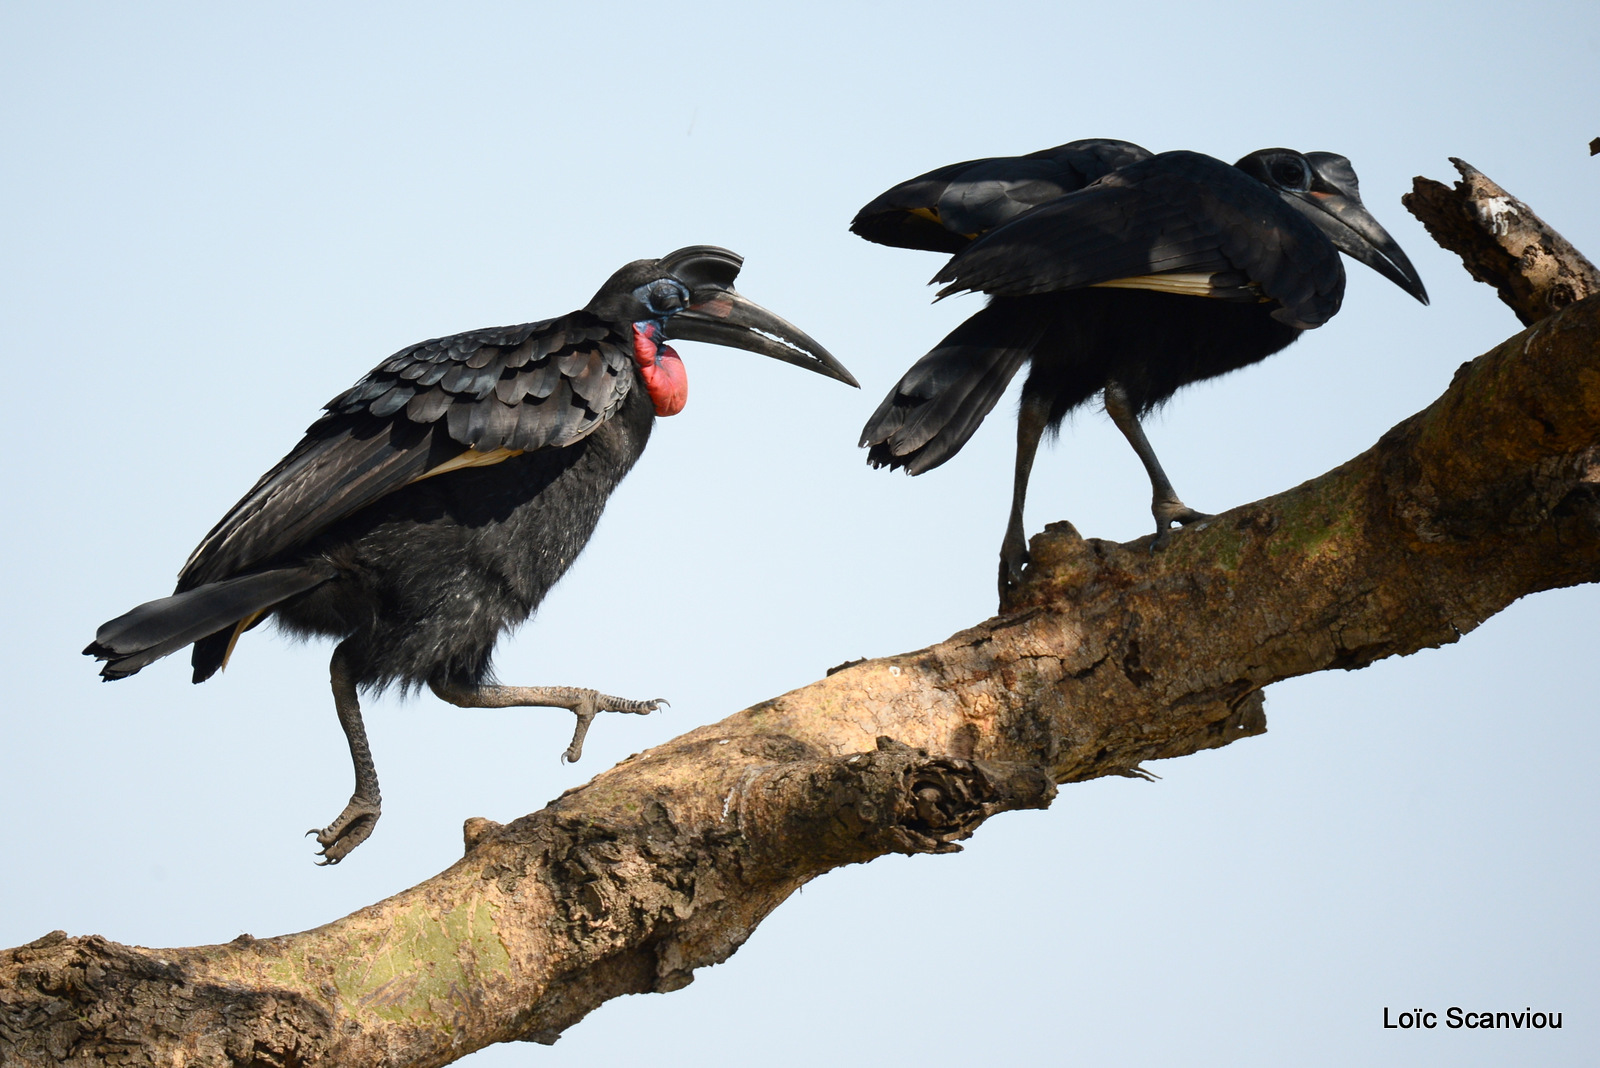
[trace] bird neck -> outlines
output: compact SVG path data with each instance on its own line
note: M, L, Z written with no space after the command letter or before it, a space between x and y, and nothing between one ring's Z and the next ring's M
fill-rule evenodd
M658 416L671 416L677 414L684 408L687 398L687 376L682 361L675 351L662 340L662 324L654 319L633 323L633 355L648 394Z

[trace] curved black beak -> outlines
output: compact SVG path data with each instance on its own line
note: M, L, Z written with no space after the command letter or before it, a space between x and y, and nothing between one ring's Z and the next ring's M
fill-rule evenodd
M1425 288L1416 270L1395 241L1367 210L1359 198L1355 175L1346 158L1331 153L1315 152L1304 155L1313 168L1313 180L1309 190L1302 192L1282 191L1285 198L1320 228L1339 250L1377 271L1425 305L1430 303Z
M666 324L666 334L670 339L699 341L746 350L796 365L859 388L855 377L822 346L802 330L728 287L707 285L693 288L688 308L672 316Z
M1337 193L1320 193L1315 190L1293 195L1317 210L1305 212L1332 241L1338 249L1375 270L1426 305L1429 301L1424 285L1409 259L1394 240L1360 202Z

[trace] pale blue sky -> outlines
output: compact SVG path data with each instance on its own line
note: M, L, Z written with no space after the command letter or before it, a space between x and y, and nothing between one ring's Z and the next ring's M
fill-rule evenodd
M1186 501L1215 512L1297 484L1354 455L1443 390L1456 366L1517 330L1515 319L1432 243L1397 202L1415 174L1450 178L1449 155L1471 160L1594 255L1600 252L1600 164L1585 148L1600 131L1600 9L1589 3L1439 4L414 5L9 3L0 8L4 360L8 398L0 586L7 699L0 715L0 946L59 929L161 947L315 926L428 876L457 858L464 817L515 818L628 754L818 677L832 663L922 647L988 615L1009 487L1011 400L952 463L917 480L868 470L854 444L860 425L902 370L978 304L971 297L929 306L936 256L872 246L845 232L854 210L890 184L942 163L1104 135L1231 158L1269 145L1343 152L1355 162L1367 204L1415 260L1435 301L1428 309L1356 264L1342 314L1266 364L1180 394L1149 430ZM608 1003L557 1043L477 1053L470 1065L1061 1063L1238 1065L1594 1064L1597 1036L1594 628L1600 594L1592 588L1532 597L1449 648L1272 688L1267 736L1151 768L1164 778L1066 786L1051 811L997 818L958 857L891 858L824 876L780 909L736 956L680 992ZM555 315L579 306L620 263L693 243L723 243L748 257L740 289L813 333L856 373L862 392L732 351L683 345L692 394L619 491L585 557L498 659L502 678L672 699L666 715L598 723L581 765L559 765L571 718L556 711L471 711L387 696L366 706L386 803L378 833L337 870L316 869L302 829L327 822L347 799L351 772L325 683L328 649L252 632L224 676L195 688L180 657L107 687L78 652L103 620L164 592L193 544L335 394L396 348L428 336ZM1136 459L1101 414L1084 412L1041 459L1032 484L1029 532L1064 517L1092 536L1126 539L1146 532L1148 495ZM1561 1033L1384 1032L1382 1007L1564 1010ZM639 589L640 552L675 554L681 586Z

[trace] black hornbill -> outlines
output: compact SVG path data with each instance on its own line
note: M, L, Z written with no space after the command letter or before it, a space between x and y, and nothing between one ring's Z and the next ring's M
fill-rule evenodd
M223 668L240 634L270 617L291 634L340 638L330 666L334 700L355 764L356 789L343 813L316 834L325 863L337 863L369 836L380 814L380 793L358 705L357 690L428 685L439 698L462 707L553 706L575 711L579 721L566 759L577 760L588 725L598 711L648 713L662 702L621 699L573 687L515 687L493 684L489 662L499 634L527 618L586 545L612 492L643 452L656 417L677 414L686 402L686 372L667 339L707 341L783 360L855 386L852 375L807 334L732 289L743 259L723 248L696 246L621 267L582 310L540 322L468 332L403 348L330 403L297 446L210 531L181 570L174 595L139 606L102 626L85 652L105 661L101 675L117 680L190 643L196 684Z
M869 420L860 440L874 466L902 467L915 476L959 452L1025 361L1032 365L1021 398L1012 508L1001 552L999 583L1002 604L1028 560L1022 509L1039 438L1075 408L1101 393L1106 411L1137 452L1151 479L1157 548L1166 542L1170 525L1206 518L1179 500L1142 430L1139 419L1183 386L1265 359L1338 312L1346 283L1340 251L1368 265L1426 304L1426 290L1408 258L1360 202L1356 175L1345 156L1265 148L1231 165L1192 151L1153 154L1126 141L1081 140L1027 156L977 160L951 165L895 186L860 210L851 231L881 244L957 253L933 279L944 284L938 295L981 290L992 299L908 370Z

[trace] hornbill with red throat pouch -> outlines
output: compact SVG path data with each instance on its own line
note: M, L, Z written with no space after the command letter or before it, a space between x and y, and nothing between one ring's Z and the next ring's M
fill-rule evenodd
M668 339L727 345L788 362L855 386L851 374L809 335L733 290L742 258L722 248L695 246L618 269L584 309L554 319L460 334L403 348L330 403L299 444L213 528L183 566L174 595L142 605L102 626L85 653L104 661L103 678L117 680L191 643L195 683L223 668L241 634L269 617L290 633L338 638L330 669L335 705L351 751L357 784L347 807L317 835L324 863L337 863L369 836L380 814L380 793L358 703L358 690L429 686L438 697L461 707L553 706L571 709L579 719L566 759L578 760L588 726L598 711L649 713L662 701L622 699L576 687L511 687L492 683L490 659L499 634L527 619L587 543L612 492L643 452L656 417L680 412L688 395L684 366Z
M1020 581L1028 556L1022 521L1027 485L1040 437L1097 394L1147 470L1157 531L1152 548L1164 546L1171 526L1208 518L1180 501L1143 432L1140 418L1183 386L1263 360L1338 312L1346 283L1340 252L1368 265L1426 305L1426 289L1404 253L1360 202L1356 174L1345 156L1270 148L1251 153L1232 165L1189 150L1154 154L1128 142L1093 138L1024 156L976 160L944 167L891 188L857 213L851 231L877 243L956 253L935 278L941 298L960 291L986 292L991 300L909 369L867 422L861 440L872 466L904 467L913 476L942 464L962 448L1025 362L1031 365L1020 402L1012 505L1000 554L999 589L1002 606Z

